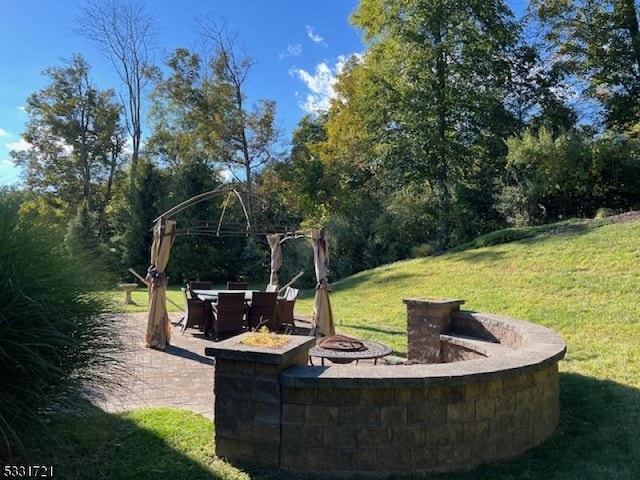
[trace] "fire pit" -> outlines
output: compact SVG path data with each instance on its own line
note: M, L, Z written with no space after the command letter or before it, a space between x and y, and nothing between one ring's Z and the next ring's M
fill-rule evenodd
M389 355L393 351L387 346L374 341L356 339L342 335L336 335L331 337L327 337L319 341L314 347L309 350L310 363L313 365L312 357L321 358L321 364L324 365L325 358L336 364L345 364L364 359L374 359L374 364L377 364L377 359Z

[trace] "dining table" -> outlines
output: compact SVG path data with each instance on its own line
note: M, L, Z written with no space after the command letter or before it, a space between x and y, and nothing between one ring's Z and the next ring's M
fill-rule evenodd
M252 299L253 293L258 290L229 290L223 289L219 290L203 289L194 289L193 292L196 296L199 299L206 302L216 302L220 293L244 293L245 298L245 302L250 305Z

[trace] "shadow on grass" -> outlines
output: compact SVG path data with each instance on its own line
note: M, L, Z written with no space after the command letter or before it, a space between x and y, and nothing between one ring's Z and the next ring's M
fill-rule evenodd
M124 414L93 413L89 415L54 419L48 427L54 440L39 444L28 452L29 461L42 465L54 465L54 477L67 480L96 479L127 479L148 480L162 478L181 480L215 479L230 478L217 475L208 464L213 458L213 427L210 421L194 413L169 409L150 409Z
M146 479L169 478L178 480L219 479L285 480L319 478L247 465L238 465L242 470L213 458L213 427L210 421L198 415L173 409L151 409L122 415L101 414L84 417L68 417L51 423L51 429L62 442L58 445L47 444L32 452L29 460L55 466L56 477L70 480L91 479ZM541 445L514 460L480 467L467 472L429 475L429 479L478 480L539 479L561 480L572 479L600 480L604 479L635 480L640 474L640 391L611 381L565 373L560 375L560 423L555 433ZM426 478L422 476L403 475L387 477L398 480Z

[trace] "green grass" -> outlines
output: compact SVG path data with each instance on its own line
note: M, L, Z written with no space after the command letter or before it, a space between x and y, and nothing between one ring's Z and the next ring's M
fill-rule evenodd
M334 283L331 299L337 328L345 333L386 343L402 356L406 351L406 319L405 298L458 298L466 300L465 309L502 314L542 324L558 332L567 342L567 356L560 362L561 406L560 424L555 434L542 445L513 461L481 467L471 472L437 475L430 477L463 480L488 479L634 479L640 476L640 309L640 223L599 224L521 239L515 242L454 252L439 256L400 262L362 273ZM120 416L103 416L112 427L88 421L97 438L87 434L59 461L70 468L93 468L91 476L63 478L161 478L153 475L127 476L149 457L157 459L145 465L163 465L162 478L269 479L298 477L262 470L238 470L209 456L213 450L211 422L183 411L151 410ZM296 305L297 315L312 316L314 291L303 291ZM104 444L110 444L114 450L131 454L116 462ZM99 476L96 464L109 463L112 477ZM74 419L63 421L64 436L72 436ZM170 471L167 462L180 464L180 471ZM186 468L194 474L187 477L179 476ZM99 434L104 428L112 433Z

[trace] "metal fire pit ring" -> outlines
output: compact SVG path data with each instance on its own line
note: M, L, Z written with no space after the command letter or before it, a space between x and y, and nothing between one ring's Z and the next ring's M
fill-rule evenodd
M313 365L312 357L321 358L321 365L324 365L325 358L336 364L347 364L356 361L364 359L374 359L374 364L377 364L377 359L391 354L392 350L387 346L377 342L366 340L358 340L365 345L365 350L355 351L347 351L332 349L328 349L316 346L309 349L309 360L311 365Z

